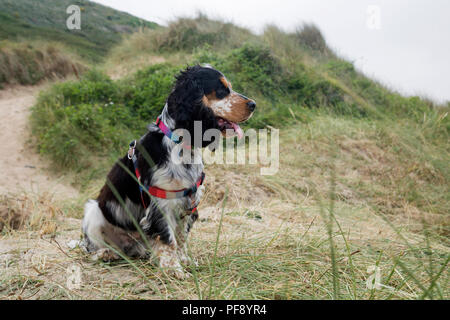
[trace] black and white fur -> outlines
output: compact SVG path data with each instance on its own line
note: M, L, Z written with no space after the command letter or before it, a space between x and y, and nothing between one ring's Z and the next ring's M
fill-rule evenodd
M144 192L143 199L147 209L143 206L138 184L117 162L108 174L107 178L125 203L126 208L122 207L110 187L105 183L96 200L89 200L85 205L83 224L84 242L86 249L104 260L118 259L117 251L131 257L153 257L160 266L179 278L186 276L181 265L190 263L186 250L186 239L191 228L198 217L198 212L190 214L188 209L192 207L192 199L188 197L177 199L163 199L149 196ZM162 121L173 131L180 129L187 130L194 138L194 121L201 121L203 133L209 129L217 129L223 132L231 127L223 124L232 122L237 123L247 120L251 115L255 107L254 101L233 91L231 85L221 73L211 67L197 66L188 68L176 77L176 83L161 114ZM171 151L176 145L154 124L150 124L147 132L137 143L136 153L142 178L142 183L168 190L175 190L192 187L204 169L199 148L207 146L211 141L194 145L192 149L194 160L191 164L175 164L171 157ZM125 156L119 160L130 172L134 172L132 161ZM204 190L202 185L195 194L195 204L199 203ZM155 164L150 166L141 151L143 147ZM130 217L130 212L145 235L145 241ZM149 242L150 248L145 247Z

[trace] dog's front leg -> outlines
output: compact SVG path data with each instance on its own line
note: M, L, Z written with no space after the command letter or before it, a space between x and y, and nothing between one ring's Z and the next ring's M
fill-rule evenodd
M177 250L180 260L183 265L196 265L195 261L191 258L189 256L187 252L187 238L192 227L194 223L198 218L198 211L192 213L191 211L187 211L185 216L182 217L178 224L176 231L176 235L178 246L178 250Z
M198 218L198 213L197 209L192 213L192 208L197 208L203 195L205 186L201 185L195 194L193 199L188 199L188 203L186 205L189 209L182 213L178 222L176 230L176 236L178 244L178 253L180 260L183 265L196 265L196 262L190 258L187 252L187 238L189 233L195 222Z
M187 276L182 267L179 257L177 253L178 249L178 244L175 235L176 222L173 216L163 214L161 210L154 207L149 209L147 216L141 221L141 225L144 231L150 240L152 257L163 271L174 276L179 279L183 279Z
M188 275L184 271L179 259L177 252L178 246L176 240L174 240L169 244L163 242L158 236L154 241L154 243L152 247L154 256L157 260L157 262L162 271L174 276L179 279L185 279Z

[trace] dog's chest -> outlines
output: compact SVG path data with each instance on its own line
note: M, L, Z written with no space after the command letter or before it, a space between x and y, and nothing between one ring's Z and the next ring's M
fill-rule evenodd
M164 166L160 166L154 170L150 184L157 187L168 190L178 190L192 187L197 181L201 175L203 171L203 163L193 164L176 164L172 162L167 162Z
M201 175L203 170L203 164L194 164L186 166L184 165L177 165L169 162L166 166L156 169L153 174L152 181L152 185L156 186L159 188L167 190L179 190L192 187ZM171 212L178 216L178 210L185 210L192 207L200 202L203 192L203 187L202 185L192 197L186 197L175 199L164 199L154 198L153 200L158 204L157 206L165 212Z

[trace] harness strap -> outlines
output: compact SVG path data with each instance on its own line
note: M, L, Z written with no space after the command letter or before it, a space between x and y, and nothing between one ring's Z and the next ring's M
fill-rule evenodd
M206 173L202 172L199 178L194 185L189 188L182 189L178 190L167 190L159 188L155 186L147 186L142 183L141 179L141 175L139 171L137 157L135 153L136 144L138 143L134 139L129 145L128 155L128 159L132 160L136 177L139 182L139 188L141 197L141 201L145 210L146 207L143 196L143 188L145 187L149 194L155 197L165 199L174 199L186 197L192 197L197 191L199 187L203 184L205 178L205 174ZM181 142L179 136L174 133L161 121L160 117L158 117L156 123L157 126L161 129L163 133L176 143ZM190 209L191 214L197 212L197 206L195 206L195 198L192 198L192 203L193 207Z
M132 160L135 171L136 178L138 179L139 183L138 185L139 187L141 199L143 206L146 210L145 200L144 202L143 193L143 189L141 179L141 175L139 171L138 166L137 158L135 154L136 142L137 144L136 140L134 140L129 144L128 157L131 161Z
M151 195L159 198L168 199L172 199L181 198L189 196L191 196L197 192L198 188L203 182L205 177L205 173L203 171L201 175L195 184L192 187L178 190L167 190L159 188L155 186L146 187L146 188Z

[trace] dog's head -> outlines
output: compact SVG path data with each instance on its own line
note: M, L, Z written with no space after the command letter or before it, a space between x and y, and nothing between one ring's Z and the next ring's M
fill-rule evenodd
M222 135L237 135L242 138L243 133L238 124L250 118L254 111L256 106L255 101L239 93L233 91L231 84L222 73L209 66L204 67L197 65L188 68L177 76L175 85L168 99L168 108L169 114L175 121L175 129L184 129L189 131L192 138L194 133L194 121L202 121L202 134L209 129L217 129L221 131ZM202 146L205 146L211 142L206 143L202 142Z

